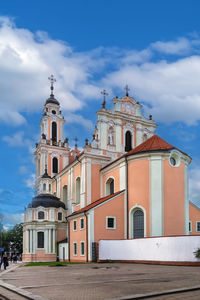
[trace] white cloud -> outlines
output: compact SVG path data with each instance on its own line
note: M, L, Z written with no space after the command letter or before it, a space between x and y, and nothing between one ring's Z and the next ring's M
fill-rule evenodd
M35 188L35 174L30 174L29 177L25 178L25 180L24 180L27 187L28 187L34 190Z
M24 215L22 214L3 214L3 226L4 230L6 230L10 229L17 224L22 223L24 220Z
M118 91L121 95L125 83L131 87L131 94L144 103L145 110L152 114L155 121L170 122L180 121L190 125L200 120L200 87L199 83L200 73L200 39L197 35L188 37L180 37L173 41L158 41L150 44L147 48L140 51L134 49L106 48L101 47L85 52L77 52L65 42L51 39L46 32L39 32L33 33L27 29L17 28L10 18L0 18L0 88L1 92L0 107L3 112L0 117L0 121L12 125L20 125L26 122L22 112L41 111L42 106L49 93L47 78L52 72L58 79L55 88L56 97L60 102L65 114L79 110L84 107L86 101L99 100L100 92L103 88L109 89L109 99ZM78 114L76 118L86 127L92 125ZM168 58L173 53L173 61Z
M68 123L72 123L81 125L86 128L86 129L91 130L94 128L93 123L90 121L92 120L86 119L82 116L77 114L69 113L65 115L66 122Z
M200 167L198 167L196 166L190 170L189 177L189 181L190 195L190 199L192 202L200 207Z

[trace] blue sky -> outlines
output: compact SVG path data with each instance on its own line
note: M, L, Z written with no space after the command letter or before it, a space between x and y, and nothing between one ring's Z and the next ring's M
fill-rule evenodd
M62 106L63 113L66 119L65 134L70 140L70 144L74 146L74 138L78 136L78 144L82 146L86 137L90 139L96 120L96 112L101 106L102 99L100 91L105 88L109 93L106 106L111 107L113 96L123 96L126 83L130 86L130 95L143 104L145 116L152 114L154 119L159 125L157 133L168 142L188 153L193 159L190 169L190 199L196 203L200 202L200 136L199 132L200 124L200 21L199 17L200 5L199 1L158 1L154 0L98 1L81 0L73 1L30 1L14 0L1 1L0 14L0 109L0 131L1 171L0 194L1 211L4 215L4 224L7 228L21 221L24 208L31 200L33 193L32 186L35 172L33 155L34 147L40 136L39 126L43 105L50 93L47 77L53 73L57 79L55 94Z

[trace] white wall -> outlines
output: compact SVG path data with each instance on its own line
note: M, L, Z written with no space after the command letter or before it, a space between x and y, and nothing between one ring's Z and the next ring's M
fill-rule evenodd
M101 240L99 243L99 260L140 260L154 261L195 262L200 260L196 259L193 252L197 250L200 246L200 236L182 236L178 237L170 237L152 238L148 238L132 240Z
M68 260L68 243L59 243L59 250L58 248L59 254L59 260L63 260L63 246L65 249L65 260Z

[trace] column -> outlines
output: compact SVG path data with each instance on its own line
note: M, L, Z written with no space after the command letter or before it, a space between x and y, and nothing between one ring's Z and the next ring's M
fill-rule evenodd
M51 229L48 230L49 244L49 253L51 253Z
M30 253L32 253L32 245L33 247L32 243L33 245L32 241L33 242L32 229L30 231Z
M36 252L36 231L34 228L33 233L33 254L37 253Z
M25 253L25 231L23 231L23 253Z
M44 239L45 253L48 253L48 231L46 228L44 234Z
M55 229L53 229L53 253L55 253Z
M27 253L30 253L30 231L28 228L27 233Z

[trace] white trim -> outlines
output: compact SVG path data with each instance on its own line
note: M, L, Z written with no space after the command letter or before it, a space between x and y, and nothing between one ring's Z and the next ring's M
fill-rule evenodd
M189 228L188 224L189 220L189 203L188 186L188 171L186 163L184 163L184 206L185 222L185 234L188 235L189 233Z
M144 237L148 236L147 235L146 226L147 228L146 219L146 209L140 205L136 204L136 205L132 207L129 211L129 237L130 239L134 238L133 233L134 233L133 222L133 213L137 210L142 210L144 215Z
M179 167L180 165L181 160L181 156L180 152L176 150L172 150L169 157L169 162L172 167ZM174 159L176 164L175 165L171 164L170 158L173 158Z
M73 256L77 256L78 254L78 246L77 242L73 242ZM75 249L74 246L76 243L76 255L74 252Z
M80 241L80 256L85 256L85 241ZM84 245L84 254L82 254L82 250L81 246L82 242Z
M116 228L116 217L114 216L106 216L106 229L111 230L115 230ZM114 227L110 228L112 227L108 227L108 218L112 218L114 221Z
M80 217L80 230L84 230L85 228L85 221L83 216L81 219ZM83 220L83 227L81 227L81 220Z
M75 220L73 220L73 231L76 232L77 230L77 219ZM74 225L76 222L76 229L74 229Z
M200 221L196 221L196 228L196 232L200 232L200 230L197 230L198 229L197 224L198 223L200 223Z
M150 183L150 216L151 214L150 222L151 226L150 231L150 236L162 236L163 234L164 221L163 214L164 207L163 200L164 196L163 195L163 161L161 155L157 154L156 156L151 156L150 159L150 179L149 177Z

